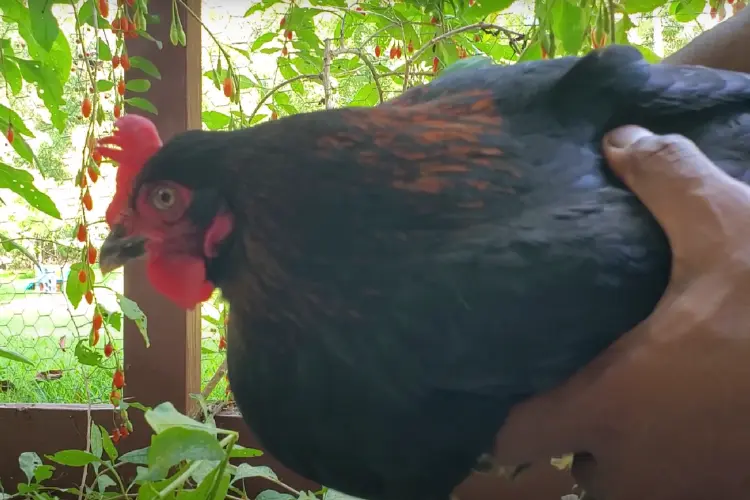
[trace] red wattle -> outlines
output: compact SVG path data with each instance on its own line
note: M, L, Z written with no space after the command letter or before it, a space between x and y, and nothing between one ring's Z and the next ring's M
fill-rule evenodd
M202 259L186 256L163 257L158 254L148 258L147 269L148 277L155 289L166 296L181 308L191 309L210 298L215 287L206 279L205 263Z

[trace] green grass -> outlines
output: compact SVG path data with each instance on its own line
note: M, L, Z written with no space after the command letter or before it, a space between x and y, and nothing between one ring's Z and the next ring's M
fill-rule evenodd
M74 311L62 293L47 294L36 291L25 291L27 284L33 281L34 272L0 272L0 345L23 355L33 361L35 367L0 359L0 403L66 403L107 402L111 388L111 378L114 357L104 362L106 369L81 365L75 357L74 350L79 339L88 339L93 308L84 301ZM202 365L202 385L208 382L222 361L224 354L218 351L218 336L209 323L204 321ZM114 293L104 289L97 289L97 298L103 306L110 310L118 310ZM103 283L117 291L122 291L122 275L113 273ZM226 383L222 381L208 399L224 399ZM116 348L122 348L122 336L121 331L111 330ZM60 370L62 376L54 379L42 376L52 370ZM103 334L97 348L102 349L105 343ZM204 314L210 312L210 306L205 306Z

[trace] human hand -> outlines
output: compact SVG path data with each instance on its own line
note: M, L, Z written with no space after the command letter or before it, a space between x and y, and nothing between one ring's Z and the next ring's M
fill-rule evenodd
M700 152L693 143L681 136L656 136L641 128L628 125L606 136L603 147L610 166L644 203L666 232L674 256L670 285L651 315L558 389L516 406L496 441L496 454L506 463L518 463L571 452L588 452L594 460L577 461L573 472L579 483L598 500L661 500L746 499L750 490L750 479L746 471L746 458L750 452L750 283L750 215L750 188L726 175Z

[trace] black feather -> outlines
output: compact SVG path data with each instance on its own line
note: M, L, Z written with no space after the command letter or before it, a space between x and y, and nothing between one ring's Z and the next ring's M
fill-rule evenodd
M348 109L304 114L234 132L192 132L169 143L149 163L138 182L167 177L195 188L213 187L235 214L238 227L208 271L232 305L228 358L230 383L243 416L270 452L298 473L336 489L373 500L444 500L492 443L513 404L557 386L650 313L668 284L671 260L666 237L649 213L608 171L599 152L602 135L617 126L634 122L660 133L682 133L697 143L712 160L733 176L746 181L750 155L750 77L698 67L648 65L633 48L613 47L586 56L458 71L374 109ZM448 184L434 192L402 188L436 164L467 168L435 176Z

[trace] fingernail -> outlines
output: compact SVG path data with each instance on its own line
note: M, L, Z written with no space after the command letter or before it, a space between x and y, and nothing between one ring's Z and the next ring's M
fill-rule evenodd
M643 137L651 136L655 135L648 130L638 126L628 125L612 130L606 137L606 142L611 147L621 149L625 149Z

